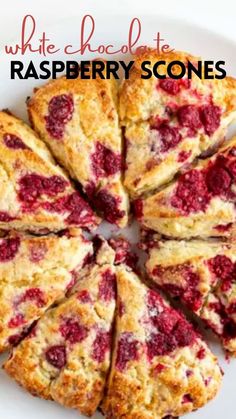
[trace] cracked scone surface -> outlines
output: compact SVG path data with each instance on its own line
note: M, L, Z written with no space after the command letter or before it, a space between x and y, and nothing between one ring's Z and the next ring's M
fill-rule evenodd
M106 418L116 419L120 418L135 419L160 419L166 416L178 416L201 407L215 396L220 386L221 380L221 374L216 358L210 351L206 344L193 329L183 316L168 305L158 293L147 288L134 273L122 267L117 269L118 305L118 312L116 322L116 338L111 370L108 382L106 395L102 405L102 409Z
M4 366L7 373L32 394L48 399L52 399L67 407L76 408L82 413L90 416L95 412L102 398L107 374L110 365L110 361L112 326L115 308L116 286L115 268L109 261L113 261L113 257L107 248L107 254L100 252L98 263L84 271L83 276L78 276L79 280L71 296L62 301L58 306L48 311L39 321L29 336L14 349L11 356Z
M230 77L220 80L212 80L200 79L194 74L191 80L185 78L176 80L169 78L159 80L153 76L148 79L142 79L141 63L149 60L152 66L158 61L163 60L168 64L173 61L181 61L187 64L188 60L194 64L202 59L183 52L174 52L162 55L153 50L149 51L136 57L128 80L123 81L120 94L120 113L121 123L125 128L126 147L127 151L126 160L125 185L132 197L136 197L160 187L172 179L175 174L192 162L198 156L222 143L228 125L236 119L236 80ZM157 71L161 74L166 74L166 66L159 66ZM180 74L180 67L176 66L172 68L174 74Z
M29 116L33 126L40 136L50 147L53 153L58 160L69 172L72 177L81 183L83 189L98 212L102 214L106 220L123 228L128 222L128 198L122 183L122 141L121 130L119 126L117 103L117 85L114 79L107 80L97 79L79 79L72 80L61 78L39 88L28 102Z
M236 214L235 207L236 197L235 193L236 175L236 137L235 137L210 158L203 160L199 160L197 164L192 168L186 171L179 178L164 189L151 196L144 199L137 199L134 204L136 215L144 227L151 229L165 236L172 238L182 238L219 236L230 237L235 234L235 228Z
M59 166L56 165L50 153L45 145L36 135L24 122L5 112L0 112L0 178L1 182L0 199L0 228L5 229L31 230L35 232L56 231L69 227L85 227L91 229L96 227L99 221L88 204L74 188L66 175Z
M173 297L178 297L180 301L196 314L221 338L224 348L234 355L236 355L236 246L234 242L229 243L218 241L202 241L198 240L188 241L171 241L159 242L157 246L149 249L149 258L146 265L149 276L166 292Z
M0 353L12 345L16 345L18 341L24 337L32 323L36 320L56 301L63 298L69 287L72 285L76 271L82 267L88 256L92 254L93 249L92 244L83 237L80 230L72 229L66 235L59 237L53 234L42 237L38 237L12 232L0 239Z

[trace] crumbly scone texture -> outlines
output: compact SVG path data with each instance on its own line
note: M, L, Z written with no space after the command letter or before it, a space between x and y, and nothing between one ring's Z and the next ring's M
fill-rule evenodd
M76 229L70 229L66 235L57 236L52 234L47 236L41 237L32 236L16 232L12 232L0 239L0 352L2 352L11 346L17 344L29 330L32 324L56 301L63 298L68 290L73 284L76 273L84 264L93 251L92 243L87 241L83 236L80 230Z
M178 297L180 301L196 314L221 338L224 348L235 356L236 354L236 279L235 275L236 269L236 243L227 243L220 241L203 241L199 240L187 241L171 241L159 242L158 246L152 247L149 251L149 256L146 266L149 275L158 285L163 290L173 297Z
M32 125L39 135L49 146L52 152L58 160L69 172L72 177L81 183L84 191L88 196L96 209L110 222L122 227L126 226L128 219L128 198L122 183L122 137L119 125L117 97L117 85L115 79L104 80L99 78L87 80L78 78L73 80L61 78L50 82L44 86L37 89L32 97L28 102L28 112Z
M221 374L216 358L210 351L206 344L198 335L182 315L170 307L157 292L149 289L143 284L135 274L123 267L117 269L118 297L118 307L116 323L116 339L111 370L108 382L106 395L102 405L102 409L106 418L113 419L123 418L132 419L160 419L167 416L178 416L196 409L202 406L214 397L219 389L221 381Z
M124 80L120 92L120 110L121 124L125 126L126 147L127 151L126 160L125 185L132 197L136 197L158 188L173 178L175 174L192 162L195 158L208 150L216 147L223 141L227 126L236 119L236 80L230 77L219 80L212 80L200 79L194 74L190 81L186 78L175 80L170 78L158 79L153 76L148 79L141 79L142 70L140 65L144 61L150 61L150 67L160 60L166 61L166 66L158 66L158 70L161 75L166 74L166 67L171 62L177 60L185 63L189 61L195 65L202 59L183 52L176 51L162 55L158 55L157 51L150 50L136 57L128 80ZM180 67L175 65L172 69L174 74L180 74Z
M5 370L22 386L34 395L54 400L65 406L77 409L82 413L89 416L93 414L99 405L103 395L107 375L110 363L112 328L116 302L116 278L114 265L109 262L114 261L114 252L107 252L107 258L101 248L99 254L100 265L97 263L85 269L81 277L80 273L78 282L69 297L64 300L56 307L46 312L37 324L29 336L14 349L11 356L4 366Z
M165 236L172 238L211 237L231 237L235 235L235 227L236 213L235 209L236 159L236 136L234 138L218 150L220 151L207 159L203 160L199 160L195 166L184 173L175 181L161 191L145 199L137 199L135 203L135 210L138 218L144 227L151 229Z
M1 183L0 198L0 228L5 229L30 230L34 232L57 231L70 227L85 227L91 229L97 227L99 219L95 215L89 205L84 200L80 194L72 185L68 177L60 167L56 165L47 147L25 123L12 115L5 112L0 112L0 179Z

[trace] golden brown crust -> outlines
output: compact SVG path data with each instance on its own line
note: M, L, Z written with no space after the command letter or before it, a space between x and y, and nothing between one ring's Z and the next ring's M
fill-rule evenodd
M154 77L147 79L141 79L141 63L144 61L150 61L152 66L158 61L165 60L167 65L171 62L176 60L185 63L190 62L195 63L203 58L194 56L186 52L178 51L162 54L158 54L156 50L149 49L147 52L134 57L135 61L130 73L130 78L122 82L120 96L120 116L123 123L143 121L148 119L152 116L158 114L157 109L160 109L160 97L154 96L155 88L158 79ZM236 110L236 101L235 96L236 82L233 77L228 77L221 79L208 80L203 78L199 79L194 73L192 78L194 85L202 94L206 88L213 94L213 99L216 99L216 103L224 106L225 110L229 113ZM159 67L159 75L166 74L166 68ZM179 74L179 67L173 67L173 74Z
M17 342L24 334L34 321L38 319L54 302L64 297L67 290L73 281L73 273L82 267L86 259L92 252L92 243L86 241L82 235L80 230L71 230L68 234L60 237L54 235L50 235L42 237L36 237L12 232L0 240L1 253L0 260L0 352L4 351L12 344ZM6 253L7 248L12 250L12 252ZM3 261L3 254L6 255Z
M232 270L236 261L236 247L235 243L228 243L214 240L208 241L195 240L191 241L171 241L159 242L157 247L153 247L149 252L149 256L146 266L149 275L162 289L167 291L172 296L175 294L176 290L181 302L200 317L221 339L224 348L233 355L236 355L236 339L233 332L236 322L236 316L233 309L236 297L236 284L234 279ZM232 336L228 333L232 329Z
M103 260L103 264L88 267L78 276L79 280L70 297L66 298L56 307L46 312L37 324L33 333L19 344L13 351L12 355L4 365L5 371L32 394L48 399L52 399L65 406L77 409L82 413L91 416L97 408L102 398L106 379L110 363L111 339L112 325L115 307L115 270L113 266ZM57 347L60 352L63 351L63 357L61 365L61 358L55 355L48 359L48 352ZM59 364L55 365L55 360L59 360Z
M0 177L1 181L0 200L0 228L6 229L13 228L24 230L38 231L48 229L48 231L57 231L69 227L69 226L94 228L98 224L98 220L87 203L84 203L78 192L74 196L75 190L65 173L59 166L55 164L53 158L45 145L25 123L17 118L4 112L0 112ZM79 204L77 201L78 209L77 214L73 213L73 203L67 203L67 199L72 199L72 195L76 199L81 201L85 211L83 217L79 217Z
M122 185L120 159L121 161L122 145L121 132L118 121L117 100L117 85L115 79L103 80L99 78L88 80L79 78L74 80L62 78L52 81L38 89L28 103L29 116L33 126L40 136L50 147L53 153L58 160L69 172L71 176L82 184L85 192L89 194L91 199L95 193L105 189L116 199L118 208L124 214L115 221L122 228L127 224L128 204L127 195ZM70 120L65 125L63 133L57 140L47 128L47 118L51 99L61 95L69 96L73 102L73 112ZM101 167L102 163L97 156L102 152L98 150L102 145L110 154L109 160L113 159L111 172L103 173ZM88 193L92 184L94 189L93 194ZM94 169L94 158L98 167Z
M149 359L148 344L149 334L155 333L155 326L150 327L147 315L147 300L148 290L145 285L141 284L136 276L124 268L120 268L117 275L118 285L118 298L122 303L123 308L121 316L117 315L116 326L116 341L113 355L112 366L105 398L102 405L102 409L106 418L118 419L123 418L132 419L136 418L145 419L160 419L168 415L178 416L189 412L202 406L215 396L221 383L221 374L215 358L202 340L196 336L191 345L176 347L170 354L161 353L163 347L159 346L160 355ZM159 296L155 297L156 293L151 296L158 299L160 305L159 309L152 307L148 315L156 317L169 310L168 305ZM123 354L120 343L125 336L126 342ZM179 316L173 309L166 317ZM200 350L205 354L202 359L197 355ZM188 327L187 323L181 327ZM165 340L161 345L166 345Z
M190 85L181 85L181 81L172 80L178 88L172 94L160 87L160 82L154 76L148 79L141 79L141 63L146 60L150 61L152 66L157 61L164 60L168 63L177 60L185 63L189 61L193 63L202 59L183 52L175 52L159 55L155 50L150 50L144 54L135 57L135 63L131 71L129 79L123 82L120 93L120 112L121 122L125 127L125 135L127 143L127 149L125 181L125 185L132 197L136 197L160 187L169 181L185 166L193 162L195 158L210 149L218 146L225 136L226 130L230 123L236 120L236 80L230 77L220 80L211 80L199 79L195 74L190 81ZM196 112L200 112L203 107L215 105L221 113L220 122L211 132L207 132L198 120ZM188 120L183 121L179 116L179 109L188 105L195 107L195 112L190 114L191 108L188 112ZM158 71L164 75L167 68L160 66ZM179 68L173 67L173 73L179 72ZM169 128L164 130L158 129L161 125ZM181 135L181 142L176 138ZM171 142L176 143L175 145L171 146Z
M172 238L181 238L221 236L230 237L235 235L235 225L236 215L234 203L234 196L227 195L227 192L222 185L222 191L212 194L207 190L208 186L204 186L206 190L205 194L210 194L205 208L192 211L182 211L181 207L177 207L172 204L179 184L182 179L187 179L188 174L201 172L202 173L217 162L217 159L229 157L233 164L235 160L234 151L236 144L236 139L235 137L218 150L220 151L208 159L198 161L196 165L175 181L161 191L147 198L142 200L142 213L140 216L141 223L146 227L166 236ZM199 190L197 185L195 191L189 193L189 201L195 197L196 199L205 199L205 195L202 195L198 198ZM234 190L234 179L233 177L230 186L230 191ZM221 188L221 179L220 181L218 188ZM215 179L210 182L217 182Z

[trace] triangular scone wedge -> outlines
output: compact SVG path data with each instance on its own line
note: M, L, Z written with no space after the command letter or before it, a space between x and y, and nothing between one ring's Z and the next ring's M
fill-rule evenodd
M107 253L99 250L99 257L100 265L96 264L85 271L83 277L79 276L79 281L71 296L62 301L58 306L46 312L37 324L31 334L16 347L4 367L8 374L14 378L17 382L34 395L54 400L65 406L77 409L82 413L89 416L93 414L99 405L103 396L105 384L110 364L113 319L116 305L116 282L115 269L111 261L115 259L107 247Z
M140 75L145 73L141 68L142 61L150 61L152 67L157 61L164 60L167 64L158 66L158 71L161 75L166 74L167 65L176 60L185 63L189 61L195 65L202 59L183 52L173 52L160 55L154 50L149 51L136 57L135 62L130 73L130 78L123 82L120 95L120 110L121 124L125 126L125 134L127 146L125 185L132 196L136 197L159 187L172 179L174 175L194 160L198 156L215 147L224 139L226 129L236 118L236 80L230 77L219 80L213 80L199 79L195 74L190 81L186 78L176 80L172 78L158 79L153 76L148 79L142 79ZM180 66L172 66L173 74L180 74Z
M146 264L148 274L159 287L173 297L178 297L180 301L201 318L221 339L225 349L236 355L236 278L235 274L236 270L236 243L226 243L219 241L173 241L159 242L157 247L152 247L149 251L149 258Z
M106 396L102 405L102 409L106 418L119 419L159 419L169 416L178 416L196 409L202 406L214 397L219 389L221 381L221 373L216 358L211 352L205 343L181 314L169 306L158 293L147 288L134 273L121 268L117 273L118 295L119 308L116 323L116 339Z
M6 236L0 239L0 352L4 351L11 345L15 345L27 333L33 322L39 318L54 302L64 297L69 288L73 285L73 281L77 270L81 269L84 264L92 253L93 249L92 243L87 241L81 234L80 230L68 230L67 234L59 237L55 235L50 235L42 237L36 237L12 232Z
M117 101L117 85L115 79L103 80L99 78L87 80L79 78L75 80L61 78L51 82L36 90L34 95L28 102L29 117L34 128L43 140L47 143L58 160L69 172L72 178L80 182L85 192L94 206L104 217L108 222L117 224L120 228L126 226L128 219L128 198L122 183L122 138L118 120Z
M5 229L13 228L21 230L42 231L57 231L66 228L70 226L77 227L95 228L99 221L88 204L74 188L65 174L60 167L56 165L51 155L45 145L27 125L20 120L5 112L0 112L0 224L0 228Z
M166 236L174 238L182 238L219 236L223 236L227 237L235 234L236 209L235 210L236 196L236 136L222 148L211 158L204 160L199 160L196 166L182 174L177 180L161 191L145 199L140 199L136 200L134 205L136 215L142 224L144 226Z

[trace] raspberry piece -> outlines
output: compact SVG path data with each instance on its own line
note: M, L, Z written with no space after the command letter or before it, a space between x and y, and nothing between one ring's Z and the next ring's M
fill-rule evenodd
M111 345L111 333L103 330L99 330L93 343L93 350L92 355L93 359L97 361L99 363L103 362L105 359L106 354L109 350Z
M163 90L170 95L174 96L178 94L182 89L186 89L190 88L190 80L188 79L177 79L168 78L164 79L161 79L159 82L159 87Z
M104 169L106 174L108 175L112 175L120 171L121 169L121 155L117 154L116 154L112 151L108 149L107 150L105 155L104 164Z
M37 263L44 259L48 249L47 248L46 244L42 242L40 243L35 242L30 245L30 249L29 260L34 263Z
M94 221L94 215L92 210L87 202L82 198L78 192L75 192L69 196L66 203L65 207L70 213L66 220L68 224L85 225L89 223Z
M236 312L236 302L232 303L231 303L229 307L227 309L227 313L230 314L235 314Z
M63 337L72 344L79 343L77 342L82 342L87 337L88 333L88 332L87 328L82 325L78 321L71 319L66 319L64 323L60 326L60 332Z
M55 345L50 347L49 347L45 353L45 355L47 362L54 366L56 368L60 369L64 367L66 363L66 351L65 346L61 345Z
M164 371L166 367L164 367L166 366L160 363L158 363L155 368L155 373L159 374Z
M138 258L136 254L132 252L131 247L131 245L128 240L122 237L121 237L113 239L111 238L109 241L110 246L115 250L115 264L119 264L124 263L135 271L137 268Z
M160 138L161 145L161 149L160 151L164 153L171 149L175 148L182 139L182 137L179 131L176 127L172 127L167 124L162 124L157 130L159 134Z
M25 320L23 314L19 313L15 316L16 317L11 318L9 322L8 323L8 327L12 328L16 328L22 326L25 322Z
M208 189L215 195L218 195L227 192L231 185L232 181L231 177L228 171L224 168L219 166L216 161L216 164L215 164L208 169L206 176L206 181Z
M92 299L88 291L87 290L83 290L77 293L77 297L80 302L85 304L86 303L92 303Z
M191 151L180 151L178 155L177 161L181 163L185 161L190 157L191 153Z
M153 275L161 278L163 274L164 278L162 288L173 297L180 298L190 309L194 311L198 311L202 305L202 297L198 287L200 280L199 275L193 271L191 267L187 263L182 265L177 265L173 267L168 267L164 268L161 266L156 266L153 271ZM170 283L170 284L164 282L169 278L174 277L177 275L183 277L186 283L181 286Z
M187 323L185 319L173 309L168 307L163 307L161 297L156 292L151 290L147 295L148 312L151 324L152 324L152 331L147 341L147 351L149 359L152 360L156 356L169 354L177 348L187 346L193 343L196 339L196 335L191 325ZM158 331L153 331L154 327Z
M200 278L198 274L192 271L191 267L187 265L183 265L182 267L183 271L183 275L186 282L186 286L182 295L183 302L184 301L188 307L194 311L198 311L201 308L202 304L202 297L200 291L198 290L198 286L200 282Z
M94 199L94 204L98 211L102 213L105 219L109 222L113 224L115 223L125 215L125 211L119 209L118 207L120 202L120 198L118 197L116 198L109 193L109 192L104 189L98 192Z
M195 170L191 170L182 175L179 179L176 190L171 199L171 205L176 208L180 210L183 214L187 215L192 212L205 211L210 200L210 196L207 187L204 174L200 171Z
M172 342L173 341L174 343L174 341L171 336L167 341L166 336L160 333L151 333L149 338L147 341L147 352L149 360L151 360L156 356L160 356L165 355L169 353L176 348L174 346Z
M19 249L20 245L20 238L18 237L14 238L12 238L0 239L0 262L7 262L13 259L16 255Z
M46 128L49 133L52 137L56 139L60 139L63 137L65 126L65 124L71 120L73 115L74 109L74 103L72 97L68 95L63 94L54 97L50 100L48 108L49 115L45 117L46 123Z
M118 172L121 168L121 157L120 155L115 153L111 150L109 149L99 142L97 142L95 151L91 156L93 172L97 178L106 176L107 175L112 175Z
M119 371L123 371L125 369L128 362L134 360L138 360L138 352L139 344L138 340L134 339L132 333L131 333L126 332L122 334L118 343L117 354L116 362L116 366Z
M31 288L25 291L25 292L20 298L17 303L17 305L19 305L28 301L35 301L36 304L39 308L44 306L46 303L45 299L44 294L39 288Z
M70 120L71 120L74 109L74 105L72 97L68 95L63 94L61 95L55 96L50 100L48 108L50 116L54 119L56 120L64 123L69 121Z
M178 94L180 91L180 83L176 80L171 78L167 78L165 79L161 79L159 82L159 87L167 93L174 96Z
M205 105L200 108L200 116L202 123L204 126L206 134L211 135L218 129L220 125L220 121L221 111L219 107L215 105Z
M15 217L13 217L5 211L0 211L0 222L9 222L15 220Z
M230 223L223 225L224 224L220 224L215 227L216 230L223 233L229 231L232 227L233 224L231 223Z
M32 203L34 202L43 195L50 196L54 196L60 193L64 192L69 183L63 178L59 176L55 176L47 177L40 175L36 173L31 173L33 174L28 174L22 177L19 181L20 189L18 193L19 199L24 202Z
M89 223L95 222L94 214L91 208L85 200L81 196L78 191L71 194L63 197L52 203L48 202L43 204L44 209L50 212L63 213L68 212L70 213L65 221L70 225L76 225L85 226Z
M209 264L210 269L219 279L226 280L230 279L233 275L234 271L234 265L233 263L227 256L223 255L217 255L217 256L209 260L208 264Z
M101 298L103 300L108 302L115 298L116 294L116 275L113 273L112 273L110 269L107 269L102 275L102 280L100 281L99 288L99 298Z
M158 331L162 333L167 334L171 333L176 324L178 320L178 318L173 311L167 309L162 312L163 313L158 313L158 308L156 314L155 312L155 307L154 307L149 311L149 315L153 325L158 328ZM154 312L155 314L153 315L152 315Z
M190 394L186 394L183 396L182 403L184 404L189 403L193 403L193 400Z
M62 138L63 138L64 133L64 129L65 125L61 122L56 120L49 116L47 116L45 117L46 123L46 128L48 132L53 138L58 140Z
M201 127L202 125L200 118L200 116L199 109L194 105L184 105L179 108L178 111L177 115L179 122L182 126L190 128L193 131L195 131Z
M216 257L212 259L208 262L210 269L216 276L220 281L221 279L221 289L223 292L227 292L231 289L233 280L235 280L235 266L233 263L227 256L223 255L217 255Z
M206 354L206 352L205 348L202 347L201 350L200 348L197 354L197 358L201 360L205 358Z
M4 134L3 139L4 143L8 148L18 150L16 149L21 150L19 149L23 150L30 149L22 140L22 139L17 136L13 134L10 134L6 133L8 134Z

